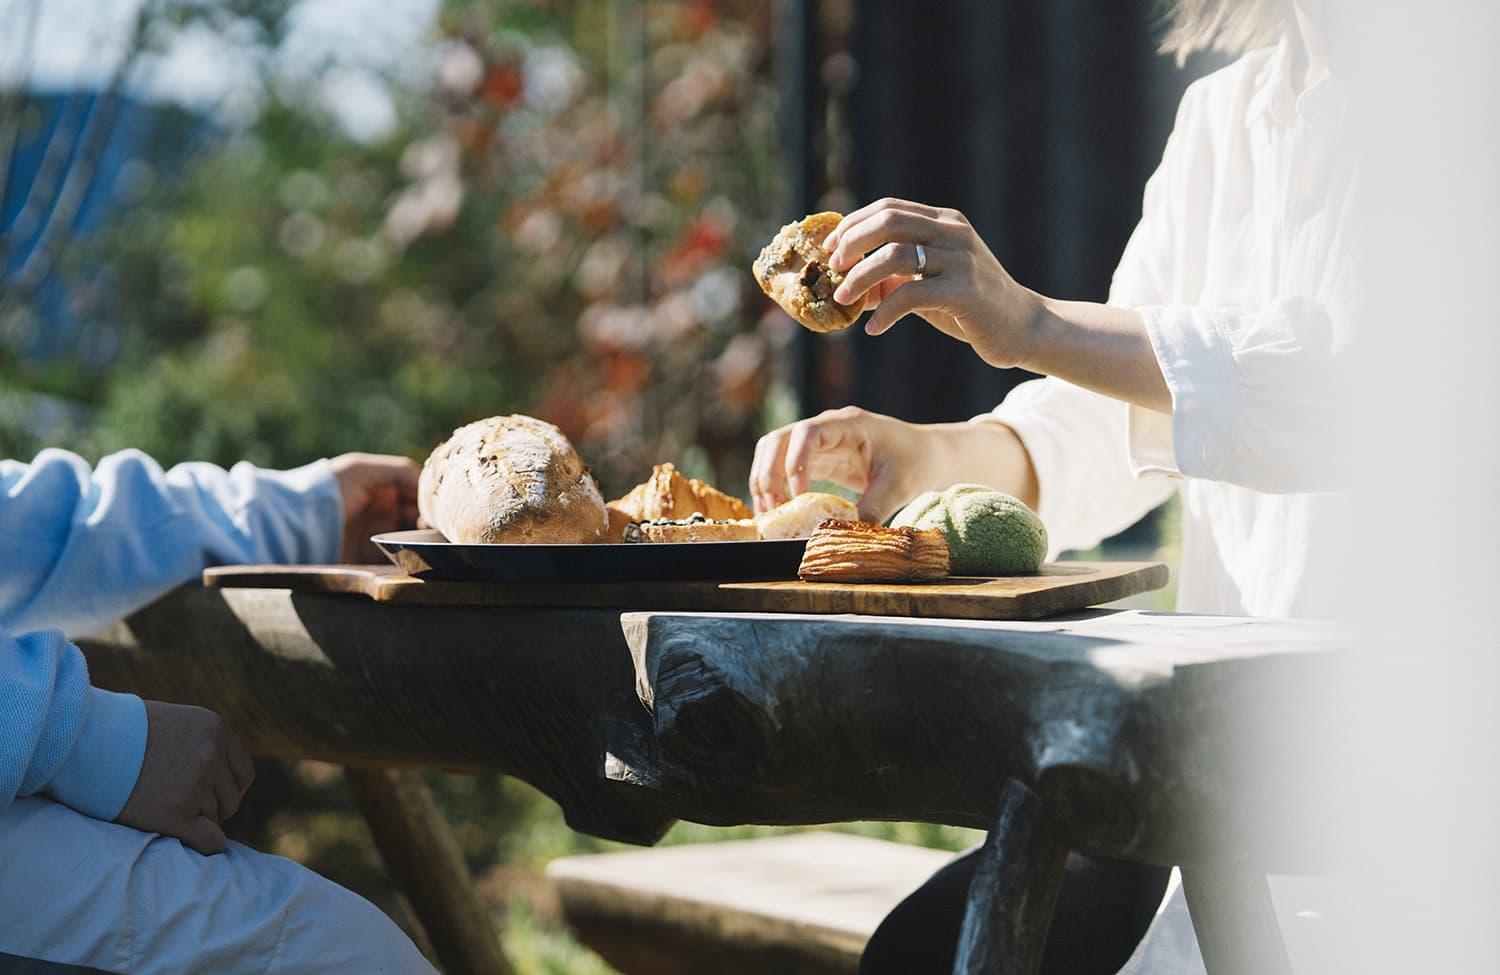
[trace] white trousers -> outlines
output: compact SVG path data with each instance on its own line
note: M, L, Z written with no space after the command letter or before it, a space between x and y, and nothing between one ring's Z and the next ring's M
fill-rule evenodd
M1292 972L1310 975L1346 970L1336 960L1332 935L1321 908L1330 898L1333 882L1329 877L1279 876L1267 877L1270 896ZM1205 975L1205 968L1182 887L1180 872L1174 868L1161 906L1137 949L1118 975Z
M238 975L384 973L388 975L434 975L434 971L407 937L377 908L353 893L284 858L263 854L231 842L226 853L203 857L176 840L89 818L45 798L31 797L0 811L0 972L48 970L7 959L6 955L122 975Z

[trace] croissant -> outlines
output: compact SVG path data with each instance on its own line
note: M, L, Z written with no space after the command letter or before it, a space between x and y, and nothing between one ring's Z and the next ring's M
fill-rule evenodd
M696 513L711 521L736 521L753 517L752 511L739 499L724 493L700 480L684 477L670 462L655 466L650 477L619 499L608 503L609 541L622 541L625 526L633 522L688 519Z
M805 581L862 582L892 581L911 582L943 579L951 573L947 537L937 529L891 528L865 522L827 519L814 530L806 546L798 574Z

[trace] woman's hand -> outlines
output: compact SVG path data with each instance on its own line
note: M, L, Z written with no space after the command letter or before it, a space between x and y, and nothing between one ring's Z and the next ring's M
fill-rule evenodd
M765 511L807 491L813 479L828 481L860 494L858 505L861 517L879 522L922 489L915 487L914 474L921 469L925 428L851 406L792 423L766 434L757 443L749 483L755 511Z
M941 331L970 345L985 362L998 368L1017 366L1060 378L1102 394L1160 412L1171 413L1172 400L1140 312L1102 304L1048 299L1016 283L960 212L887 198L845 216L825 242L832 268L846 275L833 297L846 304L868 293L867 307L875 309L865 327L868 334L880 335L906 314L916 314Z
M846 215L825 242L832 268L847 275L835 293L835 299L847 304L869 293L867 306L875 309L865 327L868 334L880 335L906 314L917 314L942 332L970 344L985 362L996 367L1023 365L1028 359L1044 308L1042 297L1019 285L1002 266L961 212L888 197ZM925 272L919 277L916 273L920 264L918 245L925 251Z
M1013 430L998 422L917 424L847 406L779 428L763 436L757 444L749 484L756 512L766 511L809 489L812 480L826 480L860 494L858 505L861 518L879 523L924 490L940 490L957 483L979 483L1012 494L1034 509L1039 505L1039 486L1029 454Z

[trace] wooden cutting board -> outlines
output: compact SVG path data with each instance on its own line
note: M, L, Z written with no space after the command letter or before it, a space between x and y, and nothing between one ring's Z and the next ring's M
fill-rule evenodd
M748 582L485 582L423 581L394 566L228 566L206 570L203 584L215 588L283 588L301 592L357 594L379 602L404 604L606 608L637 610L856 614L938 618L1010 620L1036 619L1083 609L1166 586L1168 571L1164 564L1152 562L1063 562L1045 564L1036 575L1005 577L955 577L927 584L849 584L790 581Z

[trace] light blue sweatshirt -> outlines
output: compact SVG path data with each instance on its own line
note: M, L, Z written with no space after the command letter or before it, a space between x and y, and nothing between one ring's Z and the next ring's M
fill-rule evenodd
M0 460L0 809L18 797L41 792L90 816L111 821L134 790L146 744L146 714L140 698L90 687L83 655L60 633L85 634L127 615L215 564L336 562L343 515L337 483L326 461L283 472L260 470L244 462L227 471L206 463L181 464L166 471L137 450L106 456L93 471L81 458L60 450L46 450L30 464Z

